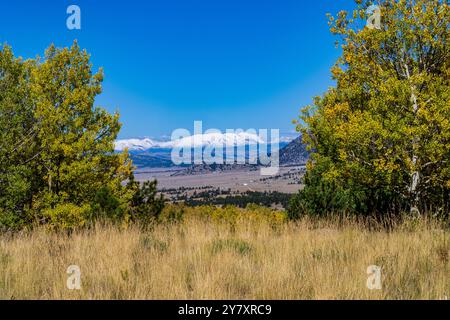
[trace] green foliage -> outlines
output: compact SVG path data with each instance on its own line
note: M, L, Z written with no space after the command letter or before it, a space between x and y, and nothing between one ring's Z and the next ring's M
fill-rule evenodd
M176 204L174 205L166 205L163 209L161 213L158 218L158 221L171 224L174 223L182 222L188 209L184 204Z
M196 206L209 204L214 205L229 206L231 205L243 208L250 204L255 204L268 207L275 205L280 205L285 208L289 204L290 194L273 191L269 192L246 191L246 192L238 194L231 194L231 192L213 190L211 191L207 191L195 193L191 196L185 195L181 197L177 197L178 200L182 199L188 206Z
M306 212L321 213L328 210L335 210L365 214L410 211L415 213L430 210L449 213L450 176L450 133L449 66L448 27L450 20L450 13L446 1L434 0L398 1L386 0L380 2L382 19L381 30L357 27L365 23L368 1L356 1L359 5L352 18L344 10L330 20L331 31L340 37L343 53L331 71L338 85L314 100L314 105L303 108L298 128L312 153L305 188L291 205Z
M93 73L89 55L78 47L76 41L72 47L59 49L52 45L47 50L44 57L26 61L15 58L11 48L5 45L0 51L0 229L19 229L33 223L45 223L55 229L72 228L86 225L90 220L101 217L127 221L131 217L136 220L161 212L163 203L156 199L156 182L145 184L142 188L137 185L125 186L122 182L133 180L133 168L127 152L119 154L114 152L114 143L120 130L119 115L109 113L102 108L94 106L95 97L102 91L103 72Z
M94 215L98 218L112 218L116 220L122 218L123 218L125 210L121 206L121 202L119 198L115 196L109 187L102 187L96 192L95 196L91 205Z
M43 61L38 61L37 66L31 73L31 94L35 105L34 116L38 124L37 137L40 149L39 162L41 176L47 187L40 190L40 197L47 200L40 205L51 207L62 202L70 202L75 204L90 203L100 188L107 186L116 197L120 197L123 190L121 183L131 175L131 169L127 162L126 155L114 154L114 143L120 129L119 114L111 115L101 108L94 107L94 101L96 96L101 93L101 83L103 79L102 69L96 74L92 74L92 66L89 60L89 55L75 44L70 48L58 49L52 46L47 50Z
M135 182L132 176L128 184L128 188L130 188L134 190L133 196L131 200L131 218L136 221L140 221L144 225L145 225L158 218L162 211L164 207L164 200L163 195L157 196L157 181L147 181L142 184Z
M28 222L26 211L29 207L32 199L33 190L37 188L40 182L36 177L36 156L37 150L35 122L33 118L33 109L29 92L29 83L30 71L33 66L32 62L15 58L10 47L5 45L0 51L0 177L0 228L17 228Z
M386 188L378 188L370 186L365 186L351 179L345 180L345 183L338 179L327 179L323 177L333 164L330 160L324 157L319 159L310 169L305 176L305 188L295 195L291 197L288 209L288 215L290 219L296 219L305 214L310 215L324 215L332 213L361 214L368 215L377 212L387 213L396 212L396 208L406 207L406 203L396 203L403 200L397 198L395 193L391 192Z
M286 212L287 212L287 216L289 220L296 220L300 218L304 213L305 215L305 210L302 204L300 194L296 194L296 195L291 196Z
M48 208L43 210L42 215L45 222L48 227L53 230L71 230L82 227L86 226L91 220L91 210L90 205L86 204L81 207L70 203L63 204L59 204L52 208Z

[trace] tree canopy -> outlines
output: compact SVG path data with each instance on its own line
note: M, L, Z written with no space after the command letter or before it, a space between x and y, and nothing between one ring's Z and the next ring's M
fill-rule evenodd
M375 213L408 211L414 214L430 211L448 214L450 193L450 131L449 68L450 56L448 44L450 16L447 2L440 0L380 0L381 23L379 29L365 27L370 1L359 1L353 14L342 10L336 17L329 16L331 32L338 36L342 54L331 71L336 84L323 95L314 99L314 104L303 108L298 123L298 129L312 152L312 158L309 164L305 189L299 197L304 198L303 206L313 211L323 208L363 213Z
M162 210L161 201L156 201L156 183L148 184L142 187L134 181L132 164L127 153L114 153L114 143L121 127L118 114L110 114L105 109L94 106L96 96L101 93L103 77L102 68L94 75L89 55L75 42L72 47L59 49L52 45L47 49L44 57L25 61L14 57L11 47L5 45L0 52L0 227L13 228L34 223L48 223L64 227L72 227L85 224L100 214L126 219L148 215ZM141 212L143 205L148 209L145 214ZM136 199L141 193L147 196Z

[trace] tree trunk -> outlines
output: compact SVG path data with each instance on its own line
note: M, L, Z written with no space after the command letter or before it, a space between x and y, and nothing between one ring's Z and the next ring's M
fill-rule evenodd
M414 214L420 215L420 212L418 208L420 201L420 195L418 189L420 182L420 173L417 169L417 165L419 161L419 158L417 154L417 148L419 141L419 137L415 136L412 142L412 156L411 160L413 167L414 171L410 174L411 178L410 186L409 190L410 198L410 215L416 215ZM404 65L407 78L411 85L411 96L410 100L412 104L415 117L417 116L418 109L418 105L417 98L415 91L416 91L415 85L411 83L409 68L406 62Z
M417 150L417 146L419 141L419 137L414 137L412 144L413 155L412 156L412 162L414 170L411 175L410 196L410 215L416 215L414 214L420 215L420 212L418 208L419 204L420 196L418 190L418 186L420 182L420 173L417 169L417 164L419 160L417 153L416 155ZM418 108L417 98L415 92L415 87L411 85L411 101L413 105L413 110L415 115L417 114ZM409 77L409 72L408 75Z

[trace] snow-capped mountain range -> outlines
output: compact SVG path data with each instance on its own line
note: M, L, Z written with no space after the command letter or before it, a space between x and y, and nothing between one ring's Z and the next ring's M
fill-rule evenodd
M126 149L130 151L141 151L158 148L165 149L171 149L175 147L182 148L214 147L233 146L240 146L260 144L265 142L256 134L245 132L239 132L237 133L209 133L194 135L171 141L159 141L148 138L138 139L129 139L117 140L115 144L115 151L122 151ZM289 142L294 139L290 137L282 137L277 141L267 141L270 143L281 142Z
M146 138L142 139L129 139L117 140L115 143L115 150L118 151L123 151L126 149L132 151L147 150L153 148L171 148L171 142L162 142L153 140L149 138Z

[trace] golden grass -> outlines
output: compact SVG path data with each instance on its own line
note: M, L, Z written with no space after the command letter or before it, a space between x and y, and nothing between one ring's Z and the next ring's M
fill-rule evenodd
M181 223L157 225L153 230L144 232L137 227L121 228L111 225L99 224L90 230L77 231L70 235L39 230L21 234L0 236L0 299L441 299L450 296L449 248L449 231L431 222L401 225L390 231L371 231L355 222L338 223L305 219L296 223L284 223L276 227L260 222L256 224L243 221L231 228L229 223L212 222L207 219L195 217ZM366 285L367 277L366 270L369 265L382 266L382 290L369 290ZM78 265L81 269L81 290L69 290L66 286L68 265Z

